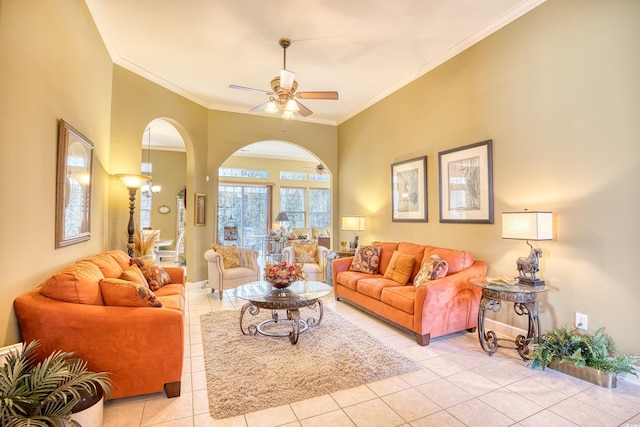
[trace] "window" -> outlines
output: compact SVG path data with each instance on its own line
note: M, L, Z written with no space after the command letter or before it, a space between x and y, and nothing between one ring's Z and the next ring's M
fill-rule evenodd
M270 186L219 185L218 214L219 241L222 243L235 244L245 248L250 248L261 251L262 243L269 227L267 221L270 197ZM225 242L224 227L226 223L234 223L238 230L238 240Z
M309 189L309 226L312 228L330 228L330 189Z
M219 168L219 176L228 177L238 177L260 179L268 179L270 176L270 171L268 170L253 169L231 168Z
M305 228L306 212L305 207L306 191L304 188L284 187L280 187L280 211L286 212L289 219L289 227L294 228Z
M330 178L329 174L322 174L310 173L309 176L309 181L316 182L330 182Z
M298 172L280 171L280 179L283 180L287 180L306 181L307 179L307 174L304 172Z
M149 228L151 227L151 213L153 205L152 202L152 195L145 196L145 195L141 193L140 198L140 229ZM142 162L141 167L141 173L147 175L151 175L153 167L151 162Z

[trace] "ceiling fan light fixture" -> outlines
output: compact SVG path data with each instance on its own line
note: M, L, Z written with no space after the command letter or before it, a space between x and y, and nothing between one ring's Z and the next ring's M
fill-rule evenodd
M267 103L267 104L264 110L265 112L273 114L278 112L280 110L279 109L275 101L271 100Z
M282 115L282 118L286 120L291 120L295 118L295 114L291 111L285 110Z
M287 111L292 112L296 112L300 109L297 102L293 99L289 99L286 104L285 109Z

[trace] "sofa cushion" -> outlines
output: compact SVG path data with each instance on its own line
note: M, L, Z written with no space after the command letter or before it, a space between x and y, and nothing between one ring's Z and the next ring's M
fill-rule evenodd
M425 259L434 254L439 255L441 259L446 260L448 264L448 274L453 274L463 270L471 266L475 260L473 256L469 251L447 249L434 247L425 251Z
M105 305L112 306L137 307L162 307L162 303L156 296L147 286L131 281L115 278L104 278L99 283Z
M146 279L144 275L140 269L137 265L131 265L125 270L120 274L119 278L127 281L131 281L148 287L149 286Z
M223 259L223 264L225 269L240 267L240 260L238 248L236 245L226 246L214 244L212 247L213 250L221 255Z
M312 228L311 231L311 237L314 239L318 239L318 237L326 237L330 236L329 230L325 228Z
M402 253L408 254L414 256L415 262L411 276L410 282L414 278L420 269L422 263L425 258L424 257L425 251L431 246L417 244L413 243L403 242L399 242L397 250Z
M312 243L294 243L293 248L295 256L295 263L317 263L317 249L318 245L316 241Z
M394 251L398 249L398 243L382 242L374 241L371 246L380 246L380 255L379 272L383 274L386 270L390 261Z
M415 261L414 256L396 251L395 250L389 264L384 274L384 278L392 280L403 285L407 283L411 277Z
M99 281L105 277L96 264L88 261L80 261L68 266L57 272L45 281L39 291L41 295L55 300L81 304L100 305L104 305L100 290Z
M433 254L424 261L419 272L416 276L413 282L415 286L419 286L427 284L430 281L438 279L446 276L448 271L448 264L446 260L442 260L437 254Z
M163 286L170 283L171 279L170 275L164 271L161 266L159 266L151 256L142 256L144 257L131 259L132 265L136 265L139 267L148 283L150 289L155 292Z
M378 269L380 258L380 246L359 246L356 251L349 270L362 272L372 274L378 273Z
M391 287L395 287L404 286L396 281L382 277L378 277L376 278L367 278L359 280L357 284L357 292L375 299L380 300L383 289Z
M93 263L98 266L102 273L105 278L111 277L112 278L117 278L122 273L123 269L113 257L106 253L102 253L86 259L85 260Z
M130 264L131 257L128 254L121 250L111 250L113 251L108 251L104 253L112 257L120 266L123 270L127 269Z
M357 284L359 280L375 277L383 278L383 276L378 274L374 275L367 273L358 272L354 271L342 271L336 274L336 283L346 287L354 291L358 290L357 289Z
M395 287L388 287L383 290L381 296L381 301L389 305L407 313L413 315L415 310L415 306L416 288L413 286L399 286Z

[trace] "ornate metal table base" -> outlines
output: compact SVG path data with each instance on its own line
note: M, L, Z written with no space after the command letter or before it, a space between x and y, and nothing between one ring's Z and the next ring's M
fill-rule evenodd
M483 288L478 314L478 333L479 339L482 349L490 355L496 352L499 347L516 349L523 360L530 360L530 355L529 343L533 342L538 342L540 338L540 324L536 302L537 293L503 292L487 288ZM528 329L527 336L518 335L513 342L515 347L506 346L500 345L499 341L510 341L512 340L500 339L494 331L485 331L485 319L487 311L499 312L503 301L514 302L514 310L516 314L528 316Z
M284 337L288 336L292 345L298 342L299 335L307 330L311 326L319 325L323 317L323 305L322 300L318 299L314 300L298 300L293 297L288 297L283 294L274 296L274 300L266 302L257 302L253 301L245 304L242 308L240 314L240 329L244 335L255 335L259 333L262 335L276 337ZM291 325L292 330L286 334L276 333L271 333L265 330L264 326L273 323L285 322L284 319L279 318L277 310L286 310L287 320ZM260 308L271 310L272 318L261 322L257 324L251 324L245 329L243 325L243 319L246 311L253 316L260 314ZM311 309L315 309L316 302L319 308L319 315L317 319L313 317L309 317L306 321L300 318L299 308L308 307Z

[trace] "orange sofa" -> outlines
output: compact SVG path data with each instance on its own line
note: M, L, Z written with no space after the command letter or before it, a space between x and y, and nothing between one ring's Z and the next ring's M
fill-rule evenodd
M349 303L389 323L405 332L415 336L417 343L424 346L429 344L430 338L464 330L474 331L477 326L477 318L481 289L468 283L471 278L486 276L487 266L485 262L477 260L467 251L447 249L405 242L396 243L384 242L373 242L371 246L380 246L378 271L373 274L350 270L354 257L339 258L331 262L335 298ZM414 263L408 283L404 285L384 276L395 251L413 256ZM422 262L435 254L448 263L448 271L445 277L435 279L420 286L414 286L413 281L422 266Z
M13 303L24 341L40 340L39 357L43 358L54 350L71 351L88 362L88 370L109 372L112 385L112 398L116 398L165 391L167 397L180 396L184 346L185 275L181 267L168 267L157 269L169 283L151 292L156 286L121 284L131 271L129 256L124 251L115 250L96 255L65 267L53 275L39 287L17 298ZM144 294L143 306L122 306L138 304L139 294Z

